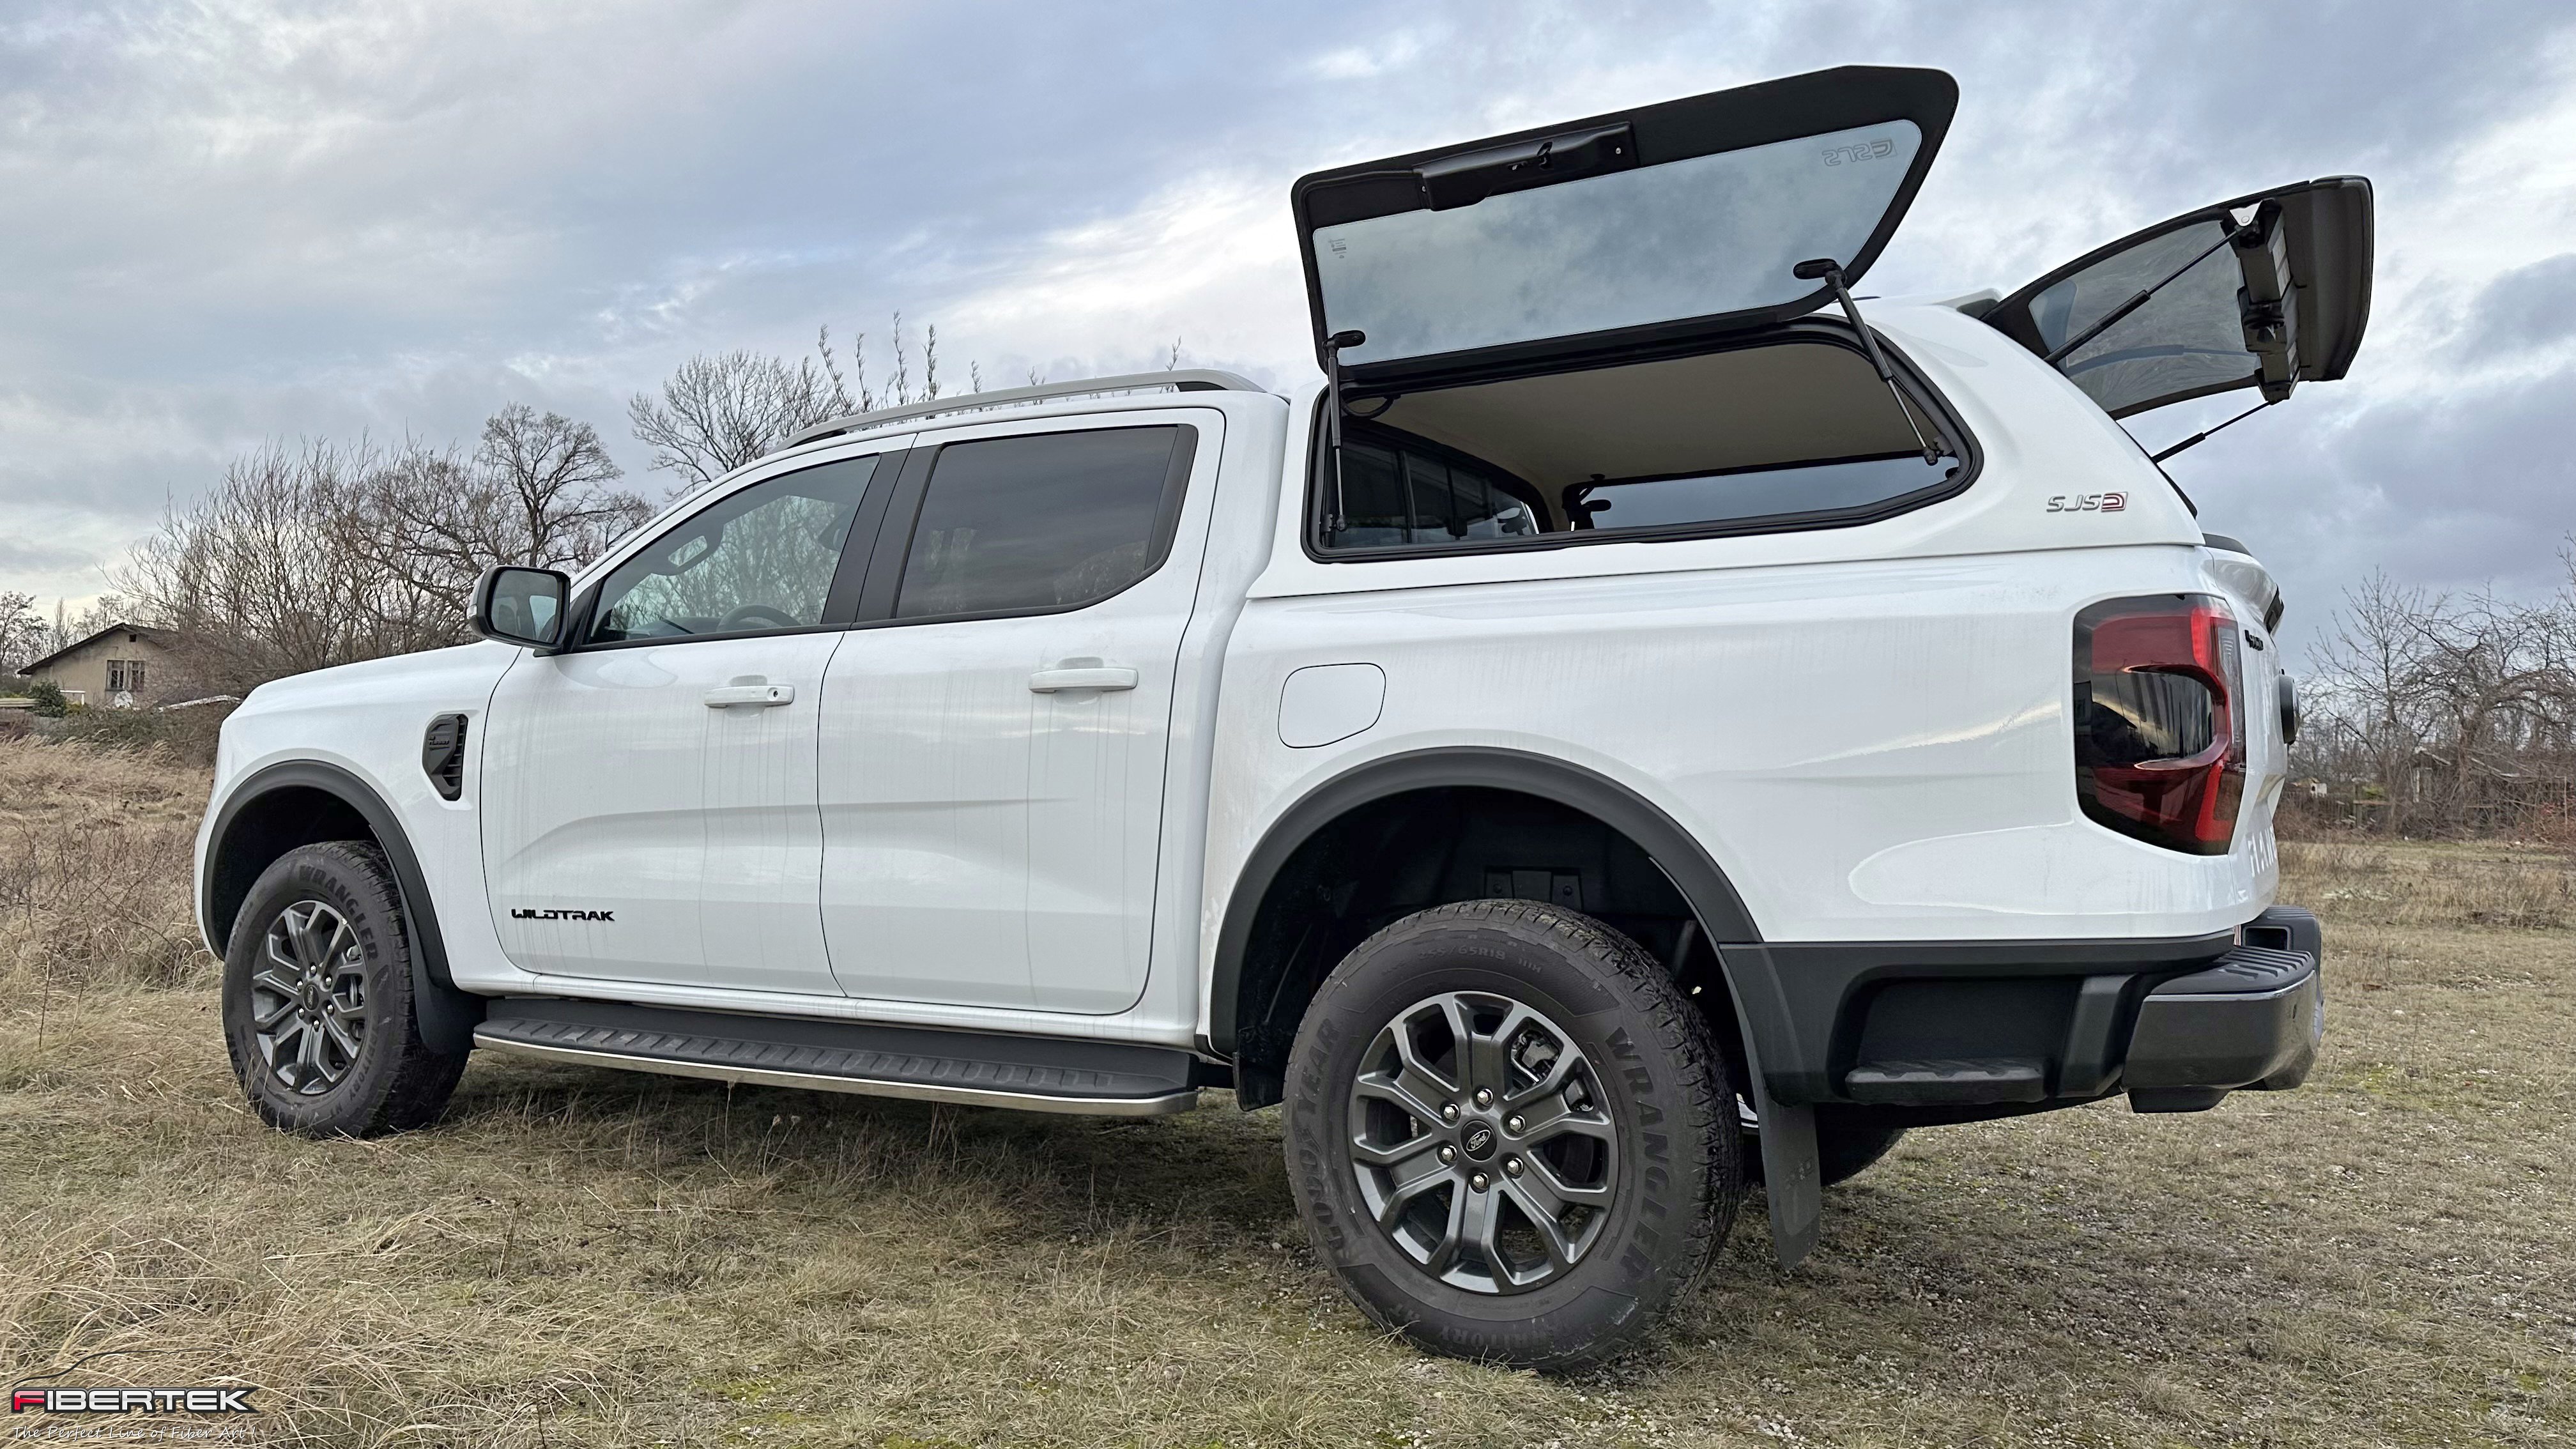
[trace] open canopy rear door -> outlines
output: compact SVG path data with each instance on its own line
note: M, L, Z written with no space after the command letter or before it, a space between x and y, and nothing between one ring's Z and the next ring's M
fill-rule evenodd
M2368 180L2344 175L2274 188L2179 216L2107 245L2029 284L1988 311L1985 319L2057 367L2115 418L2230 389L2258 387L2265 402L2285 400L2299 382L2343 378L2360 344L2369 309L2373 252L2373 198Z
M1623 347L1680 343L1805 314L1831 297L1828 283L1794 275L1798 263L1829 258L1855 283L1879 254L1916 194L1956 108L1956 82L1938 70L1850 66L1312 174L1292 189L1320 361L1330 367L1329 337L1351 330L1366 336L1340 353L1352 382L1381 388Z

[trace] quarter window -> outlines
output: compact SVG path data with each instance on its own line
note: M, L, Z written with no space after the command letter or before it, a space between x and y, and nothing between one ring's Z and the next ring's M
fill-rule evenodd
M939 451L910 543L894 612L897 617L916 618L1071 609L1111 596L1150 574L1167 549L1195 433L1179 426L1095 430L989 439L947 445Z
M853 517L879 460L866 456L793 472L735 492L672 528L610 574L601 591L587 640L593 643L770 632L819 625Z

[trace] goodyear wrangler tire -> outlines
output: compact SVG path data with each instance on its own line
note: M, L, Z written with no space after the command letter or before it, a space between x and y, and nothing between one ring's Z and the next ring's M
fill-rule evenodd
M1293 1195L1317 1251L1370 1319L1435 1352L1532 1368L1569 1369L1614 1353L1643 1335L1698 1275L1725 1236L1743 1187L1724 1051L1651 955L1598 920L1532 902L1485 899L1407 916L1359 945L1330 976L1305 1015L1289 1062L1284 1137Z
M369 1136L426 1125L444 1109L467 1058L435 1052L423 1043L412 999L411 943L395 882L383 855L371 843L333 842L294 848L264 871L246 896L228 943L221 998L226 1047L235 1074L260 1117L281 1130L312 1136Z

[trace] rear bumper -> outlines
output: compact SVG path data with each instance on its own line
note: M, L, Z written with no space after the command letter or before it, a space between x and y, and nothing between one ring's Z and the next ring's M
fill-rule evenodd
M2057 942L1730 946L1721 948L1765 1089L1777 1103L1866 1107L1909 1122L1962 1121L2073 1105L2127 1092L2138 1111L2191 1111L2214 1106L2233 1089L2290 1089L2304 1080L2322 1040L2322 941L2314 915L2294 907L2274 907L2235 931L2202 938Z
M2213 1105L2233 1088L2279 1090L2298 1087L2310 1072L2322 1041L2324 1004L2321 937L2314 915L2295 908L2276 908L2247 926L2247 939L2208 968L2159 983L2141 1000L2121 1079L2138 1111L2198 1110Z

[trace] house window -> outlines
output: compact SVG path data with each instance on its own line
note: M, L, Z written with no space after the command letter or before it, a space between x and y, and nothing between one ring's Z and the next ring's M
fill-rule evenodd
M145 669L144 661L132 660L106 660L106 690L111 694L122 692L140 692L144 689Z

